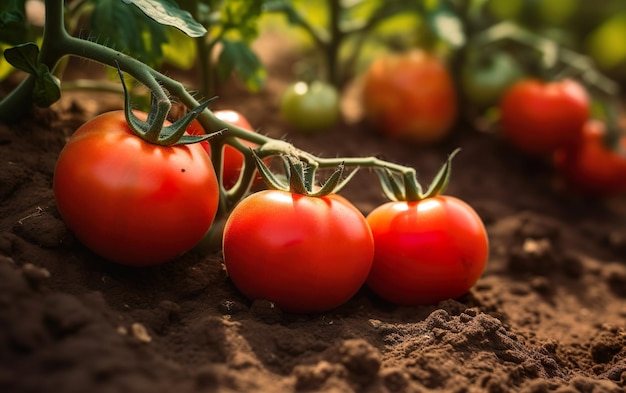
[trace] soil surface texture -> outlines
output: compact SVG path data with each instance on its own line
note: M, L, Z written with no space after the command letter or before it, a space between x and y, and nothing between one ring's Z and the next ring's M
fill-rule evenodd
M446 192L470 203L484 220L490 239L490 257L483 276L468 294L429 307L395 307L363 288L349 302L327 313L307 315L285 313L267 301L249 301L240 294L226 276L220 253L201 255L193 252L162 266L138 269L109 264L82 246L67 229L55 207L52 184L55 161L68 136L92 115L123 106L121 94L69 93L49 110L37 111L15 125L0 124L0 391L8 393L45 392L63 393L320 392L595 392L626 391L626 199L594 200L575 195L562 188L547 163L524 157L493 136L460 123L446 141L429 149L385 138L367 128L357 112L358 102L348 97L345 102L346 119L333 130L315 136L293 133L279 116L278 102L281 91L291 80L290 56L271 47L261 54L270 72L267 86L258 94L248 93L235 82L223 87L213 109L237 109L260 131L320 156L377 156L416 168L422 183L427 184L452 150L462 147L453 164L453 177ZM343 192L365 214L385 201L375 174L362 169ZM79 60L82 76L102 71Z

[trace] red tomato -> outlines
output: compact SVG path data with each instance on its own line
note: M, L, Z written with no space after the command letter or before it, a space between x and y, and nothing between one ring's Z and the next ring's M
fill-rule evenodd
M370 229L362 214L344 198L331 195L324 197L312 197L275 190L266 190L250 195L237 205L226 222L223 241L224 262L230 277L237 288L250 299L268 299L285 311L302 313L323 312L336 307L350 299L364 283L371 267L374 251L374 245Z
M366 218L372 230L375 246L375 256L373 265L366 285L381 297L394 304L411 306L418 305L430 305L446 299L459 297L468 291L476 282L484 270L488 255L488 241L485 228L480 218L474 210L464 202L456 198L448 196L438 196L420 201L410 202L389 202L376 208Z
M225 189L230 189L235 185L239 177L244 160L244 155L240 151L229 145L224 146L223 157L222 180ZM247 130L253 131L251 124L243 115L236 111L232 110L221 110L212 112L214 115L225 122L235 125ZM194 121L187 132L192 135L202 135L206 133L198 121ZM209 142L200 142L209 155L211 155L211 148ZM247 141L243 141L244 144L251 147L256 147L257 145Z
M210 160L200 145L195 144L164 147L149 143L134 135L127 124L123 111L114 111L97 116L83 125L73 134L60 154L55 169L53 189L59 213L79 240L95 253L109 260L123 264L137 266L154 265L171 260L190 249L201 239L212 224L218 205L218 187L215 173ZM146 118L146 113L137 113L138 117Z
M576 81L570 79L548 82L532 79L525 79L518 82L509 88L500 102L501 124L501 129L504 136L512 144L523 152L534 155L541 155L552 154L556 149L574 145L580 137L582 126L588 118L590 105L587 93L583 86Z
M421 143L433 142L441 139L449 132L457 117L457 99L452 79L446 66L438 57L423 51L412 51L407 53L380 57L373 61L364 77L363 96L363 104L366 118L381 132L390 136L412 140Z
M576 191L590 195L601 196L615 195L626 192L626 156L605 146L603 140L605 132L605 124L597 120L590 120L584 124L582 141L573 148L560 150L555 153L555 164L557 171L564 180L567 186ZM620 141L622 151L626 149L626 137L622 137Z

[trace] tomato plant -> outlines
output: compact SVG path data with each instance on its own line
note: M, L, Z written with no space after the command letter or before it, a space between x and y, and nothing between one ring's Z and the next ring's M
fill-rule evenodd
M459 297L468 291L476 282L484 270L488 255L488 241L485 228L480 218L474 210L464 202L452 196L438 196L417 201L399 201L389 202L374 209L367 217L374 238L375 254L373 265L366 285L381 297L395 304L409 306L434 304L442 300Z
M617 150L612 150L604 144L605 125L601 121L593 119L586 122L583 128L583 136L579 143L572 148L559 150L555 154L555 165L558 173L568 187L574 191L596 196L607 196L619 194L626 192L626 157L623 152L626 148L626 137L621 137L619 145Z
M68 226L79 240L97 254L111 261L134 266L154 265L173 259L191 248L204 236L215 216L218 202L218 187L215 173L209 158L200 145L162 146L146 142L131 131L123 111L112 111L94 118L83 125L73 134L60 154L55 168L53 189L58 211ZM147 114L139 115L145 119Z
M363 104L366 117L377 130L389 136L408 139L420 143L434 142L443 138L449 132L457 117L457 104L455 88L446 64L435 55L422 51L413 51L402 54L386 55L374 60L364 75Z
M514 83L523 77L523 71L521 67L512 55L501 51L494 53L482 54L475 51L468 53L460 72L460 85L464 96L470 105L472 105L479 109L484 109L498 104L505 91Z
M280 107L281 114L286 121L298 130L305 132L313 132L325 130L335 125L340 120L340 99L339 94L336 88L328 83L320 81L315 81L309 84L302 82L298 82L287 87L281 98Z
M244 161L244 155L237 149L229 145L225 145L222 158L223 162L222 171L222 184L226 189L230 189L235 185L239 178ZM230 124L232 124L247 130L253 131L253 128L247 119L239 112L232 110L218 110L213 112L216 117ZM198 121L194 121L188 129L189 134L194 135L201 135L206 133ZM211 147L209 141L200 142L207 153L211 156ZM258 145L244 140L242 143L247 146L254 148Z
M374 245L371 232L362 214L344 198L332 195L315 197L279 190L265 190L250 195L234 208L226 223L223 241L224 262L229 276L237 288L250 299L268 299L286 311L306 313L327 311L340 305L351 298L363 284L370 270L374 253Z
M571 146L579 140L583 124L587 121L590 108L589 98L585 89L579 82L571 79L564 79L556 81L544 81L536 79L524 79L511 86L502 99L500 105L501 121L501 131L504 137L515 147L526 153L534 155L552 154L556 149Z

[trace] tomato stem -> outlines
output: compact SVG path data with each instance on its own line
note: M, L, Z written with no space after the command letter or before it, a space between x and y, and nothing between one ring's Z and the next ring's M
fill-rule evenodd
M244 154L244 168L237 183L229 191L220 186L220 212L227 212L249 191L256 168L255 162L262 162L263 158L274 156L288 156L292 159L290 171L300 171L295 176L299 183L293 187L298 190L317 195L337 191L349 181L359 168L375 168L401 177L405 186L404 197L414 198L422 193L414 169L374 157L322 158L297 148L292 145L228 123L220 119L207 108L211 100L199 103L183 84L166 76L138 60L106 46L71 36L64 26L64 0L46 0L45 23L43 39L37 61L52 70L69 56L79 57L117 68L120 75L125 71L152 92L152 105L147 122L141 122L132 113L128 92L125 93L125 104L128 123L136 133L151 142L160 144L191 143L211 138L212 159L221 185L222 159L222 150L225 145L230 145ZM24 114L32 102L36 76L30 74L6 97L0 102L0 118L7 122ZM370 23L358 30L342 30L339 9L334 9L332 36L316 35L318 44L329 45L334 52L339 50L341 40L348 34L365 34L378 23L405 7L394 1L394 7L387 9L383 6L377 10ZM190 112L167 127L162 126L172 106L171 97L175 98L187 108L193 108ZM336 168L334 172L319 191L313 191L317 170L325 168ZM188 136L183 134L187 126L195 117L207 132L206 136ZM241 141L248 141L259 146L253 154ZM445 182L430 187L431 193L440 191ZM342 180L345 166L356 169ZM339 57L331 55L329 64L337 62ZM314 33L314 28L303 23L306 29ZM338 40L330 45L328 41L334 39ZM126 86L121 78L124 91ZM221 134L227 128L228 132Z

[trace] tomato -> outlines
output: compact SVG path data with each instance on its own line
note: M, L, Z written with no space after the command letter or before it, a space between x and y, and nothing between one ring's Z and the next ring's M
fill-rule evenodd
M249 299L269 299L285 311L304 313L327 311L340 305L350 299L362 286L370 270L374 253L374 245L370 229L362 214L344 198L333 195L322 197L311 197L278 190L264 190L248 196L235 207L225 225L223 244L224 261L228 274L237 288Z
M244 155L239 150L229 145L225 145L223 152L223 157L222 180L225 189L230 189L235 185L239 178L244 160ZM226 122L247 130L254 131L248 120L239 112L232 110L217 110L212 113L220 119ZM187 131L192 135L202 135L206 133L198 121L194 121ZM209 142L200 142L209 155L211 155L211 147ZM244 140L241 142L250 147L256 147L256 144Z
M584 124L582 140L574 148L558 150L555 154L555 165L558 173L568 187L578 192L595 196L607 196L626 193L626 156L622 153L608 148L604 143L605 125L599 120L590 120ZM620 146L622 150L626 150L626 137L621 137Z
M282 95L280 105L280 110L281 114L288 124L303 132L313 132L326 130L334 126L340 120L340 97L338 91L333 85L320 81L315 81L309 84L302 82L298 82L289 86Z
M523 70L513 57L510 54L503 52L492 53L484 55L477 51L473 51L468 54L461 71L460 81L463 94L470 104L480 109L484 109L498 104L505 91L514 83L523 78Z
M379 131L389 136L411 140L420 143L428 143L440 140L449 132L457 117L457 104L455 88L447 67L438 57L423 51L412 51L403 54L385 55L374 60L364 75L362 99L366 119Z
M215 173L210 159L199 144L170 146L166 147L148 143L134 134L127 124L123 111L113 111L95 117L76 130L59 155L54 174L53 189L58 211L69 228L82 243L98 255L117 263L135 266L155 265L171 260L192 248L204 235L212 223L218 207L218 187ZM137 113L138 117L146 118L146 113Z
M579 82L569 79L547 82L534 79L524 79L511 86L502 99L500 104L501 126L502 133L509 142L523 152L533 155L541 155L552 154L556 149L571 146L580 139L582 127L588 118L590 110L589 98L585 89Z
M372 230L375 246L375 255L373 265L366 284L375 293L393 304L410 306L434 304L445 299L456 298L467 292L477 281L485 268L488 255L488 240L485 227L476 212L464 202L451 196L439 196L413 202L389 202L376 208L366 218Z

